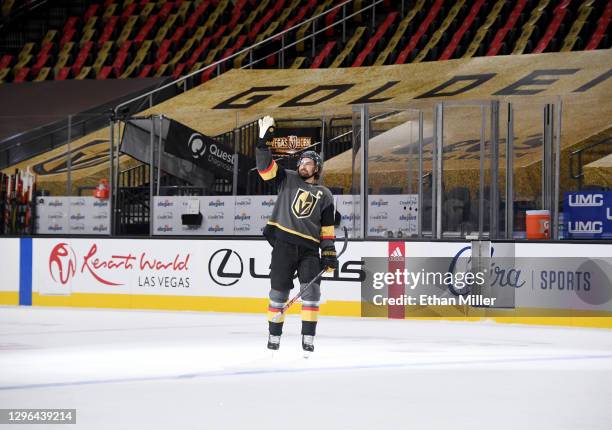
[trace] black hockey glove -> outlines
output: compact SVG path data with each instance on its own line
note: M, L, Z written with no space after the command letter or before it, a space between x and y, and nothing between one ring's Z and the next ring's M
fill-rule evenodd
M336 251L334 246L329 246L322 249L321 254L321 269L325 269L327 272L331 272L338 268L338 261Z
M270 116L266 116L258 120L259 130L259 136L257 144L257 148L267 148L266 142L272 139L274 134L275 128L275 123L274 119Z

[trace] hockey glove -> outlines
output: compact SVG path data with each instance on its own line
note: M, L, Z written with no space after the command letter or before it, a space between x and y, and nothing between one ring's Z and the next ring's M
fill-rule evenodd
M258 141L257 146L261 148L267 148L266 142L272 139L274 133L275 127L275 123L274 119L270 116L266 116L258 120L259 130L259 137Z
M321 268L326 270L327 272L331 272L338 268L338 261L336 251L334 246L329 246L322 249L321 254Z

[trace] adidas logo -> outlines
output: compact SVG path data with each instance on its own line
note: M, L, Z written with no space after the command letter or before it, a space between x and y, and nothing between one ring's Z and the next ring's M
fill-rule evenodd
M399 247L398 247L392 252L391 256L394 257L403 257L402 253L401 252Z

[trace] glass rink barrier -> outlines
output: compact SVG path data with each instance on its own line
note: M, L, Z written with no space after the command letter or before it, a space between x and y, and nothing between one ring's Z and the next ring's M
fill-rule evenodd
M111 217L109 173L109 156L108 113L101 114L6 116L0 117L2 133L0 144L0 233L6 235L109 235L111 231Z
M564 97L513 97L488 100L416 100L402 104L381 103L356 105L282 107L274 110L201 111L194 107L173 108L171 99L143 110L141 100L107 114L2 118L3 123L13 126L0 145L0 234L20 234L142 236L164 235L259 236L271 213L277 193L276 186L263 180L256 168L255 151L259 130L257 120L267 114L275 117L276 131L268 146L279 168L295 169L301 152L314 149L325 163L319 182L331 190L340 227L346 227L351 238L437 240L612 239L612 139L610 135L608 105L600 106L604 113L592 114L597 100L578 94ZM19 123L36 130L19 135Z

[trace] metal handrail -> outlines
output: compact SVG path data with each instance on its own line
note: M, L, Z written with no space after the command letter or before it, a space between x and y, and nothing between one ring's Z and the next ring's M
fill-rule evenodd
M28 12L32 11L48 2L48 0L35 0L28 3L19 5L16 9L10 12L8 16L5 17L0 20L0 29L2 29L6 26L12 23L12 21L18 18L22 15Z
M165 89L182 82L196 75L216 66L219 66L224 63L247 52L252 51L258 47L267 43L273 41L302 26L318 19L323 16L354 1L355 0L347 0L319 14L271 36L263 40L241 50L229 56L216 61L211 64L172 81L156 89L140 95L118 105L114 109L114 114L117 115L120 109L136 101L153 95ZM331 25L312 33L308 36L298 41L283 47L283 50L293 46L301 41L307 40L315 35L349 19L350 18L368 9L373 8L384 0L372 0L371 4L348 16L343 17L342 20L336 22ZM274 55L282 51L278 51L271 54L266 54L264 58ZM251 66L256 63L252 62L246 66ZM257 62L264 60L260 59Z
M569 156L570 178L578 180L578 188L582 188L583 182L582 178L584 177L583 164L583 160L582 156L584 152L600 145L612 143L612 138L607 138L600 141L594 142L576 150L572 151ZM578 157L578 171L579 172L575 173L574 168L574 161L573 161L576 156Z

